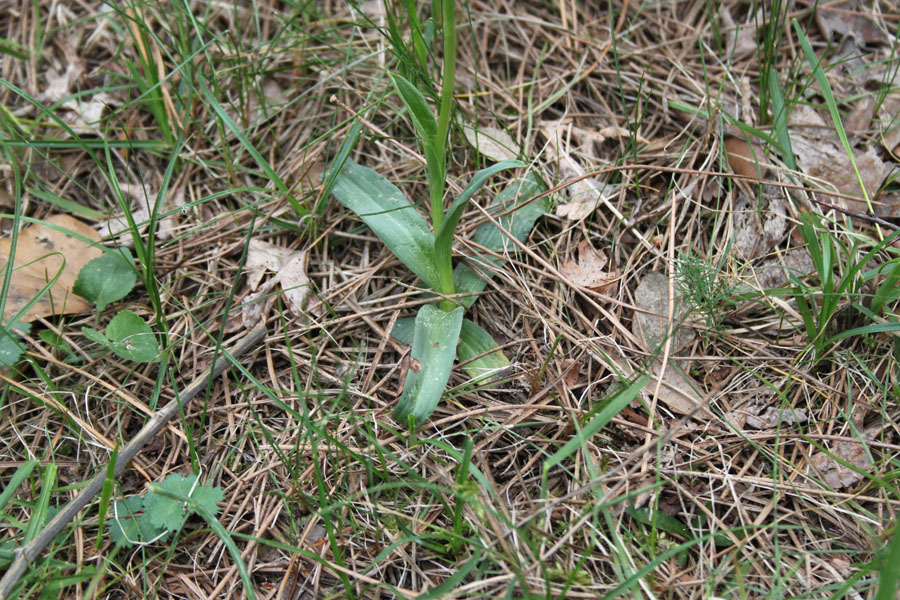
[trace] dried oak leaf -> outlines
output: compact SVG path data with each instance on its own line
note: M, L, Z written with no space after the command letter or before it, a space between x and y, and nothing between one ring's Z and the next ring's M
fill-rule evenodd
M501 129L488 126L475 128L464 124L463 131L469 143L483 155L495 161L512 160L516 159L519 151L519 146L507 132Z
M104 253L100 248L70 234L74 233L98 245L101 237L92 227L70 216L61 214L49 217L40 224L32 224L22 229L18 236L14 259L15 265L4 310L4 323L25 307L50 281L59 276L49 289L18 321L29 322L44 316L76 313L88 311L92 304L73 293L72 288L82 267ZM11 238L2 238L0 242L0 268L6 269L11 252ZM0 274L0 284L5 275L5 271Z
M851 486L862 480L863 476L855 471L841 464L826 452L818 452L810 458L808 472L824 481L829 486L835 490ZM832 444L831 454L838 459L850 464L862 471L869 471L873 463L863 443L855 441L839 441ZM865 433L863 438L870 438Z
M605 293L611 290L617 284L619 277L615 272L611 273L604 270L609 260L602 250L596 250L586 241L582 241L577 247L578 260L569 259L560 266L560 272L572 283L579 286L588 288L599 293Z

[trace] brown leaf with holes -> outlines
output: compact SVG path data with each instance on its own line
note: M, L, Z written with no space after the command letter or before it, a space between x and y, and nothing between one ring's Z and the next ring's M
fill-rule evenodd
M582 241L577 247L578 261L571 259L560 265L560 272L572 283L578 286L585 287L600 293L605 293L614 288L618 281L619 277L616 273L604 271L608 258L602 250L596 250L586 241Z
M91 304L71 291L82 267L103 253L99 247L88 243L63 231L59 231L48 226L52 225L97 243L101 240L99 234L88 225L68 215L55 215L46 219L40 224L32 224L22 229L18 236L14 259L14 269L4 310L4 323L14 316L36 297L47 284L57 278L46 292L18 321L29 322L41 317L90 311ZM11 238L2 238L0 242L0 268L6 269L11 252ZM0 273L0 285L5 273Z

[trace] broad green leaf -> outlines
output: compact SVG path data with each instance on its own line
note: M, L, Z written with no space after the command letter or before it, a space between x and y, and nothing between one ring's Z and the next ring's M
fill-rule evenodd
M448 289L452 281L453 276L450 270L452 263L452 244L457 225L462 215L466 205L473 195L482 187L489 177L501 170L523 166L520 161L503 161L479 171L448 209L442 222L436 231L434 249L435 263L439 266L446 266L446 272L442 273L446 278L444 289L437 288L445 293L451 293L453 289Z
M139 511L142 510L144 498L139 495L133 495L113 503L113 508L111 518L109 522L109 531L111 540L117 545L124 547L130 547L134 542L147 543L153 540L164 541L167 536L163 530L153 525L149 517Z
M397 320L391 332L391 336L401 343L404 344L411 344L414 338L415 326L415 317L405 317Z
M153 524L162 529L175 530L181 527L188 515L184 503L180 502L160 493L162 491L187 497L214 517L218 512L217 502L224 500L224 493L220 488L198 484L196 475L183 476L179 474L170 474L166 479L159 483L151 485L151 490L144 500L144 508Z
M463 363L499 347L487 331L468 319L463 319L456 354L459 361ZM473 381L481 381L490 376L500 373L511 364L507 357L498 350L462 367ZM399 318L391 332L391 336L401 343L408 344L413 343L415 327L415 317Z
M516 210L499 218L498 222L503 229L519 241L526 241L535 223L547 210L547 200L529 201L535 196L545 190L545 186L533 172L529 172L523 179L508 186L502 191L491 205L490 209L492 213L505 212L514 206L519 206ZM476 294L484 290L495 269L503 264L506 260L489 256L468 257L469 264L460 262L454 270L455 289L457 293L469 293ZM489 221L478 227L472 239L477 244L502 255L516 248L503 232ZM468 308L474 303L478 296L472 295L459 301Z
M459 343L457 347L457 356L460 362L464 363L478 356L485 354L476 360L470 362L463 367L474 383L502 374L512 364L499 348L497 344L490 334L475 323L468 319L464 319L461 327Z
M132 311L122 310L109 323L105 334L87 327L82 328L83 334L90 339L108 348L123 358L140 362L157 362L159 358L159 348L156 337L148 324Z
M425 220L396 187L376 172L347 159L334 185L333 193L343 205L357 214L404 264L430 287L437 289L438 275L434 260L434 238Z
M137 279L137 273L130 252L127 248L121 248L121 254L114 252L108 252L86 264L79 273L73 289L74 293L96 304L98 312L102 312L108 304L125 297L135 286Z
M416 425L424 423L433 412L444 391L450 376L463 319L464 308L460 306L448 312L441 310L437 304L429 304L421 307L415 319L415 331L408 374L402 395L393 413L394 419L402 423L407 423L409 415L414 415Z

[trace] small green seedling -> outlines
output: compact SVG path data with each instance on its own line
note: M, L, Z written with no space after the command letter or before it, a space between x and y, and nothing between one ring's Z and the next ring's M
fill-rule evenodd
M179 530L198 506L209 515L215 516L218 512L217 503L224 499L224 491L214 486L198 485L196 475L183 476L178 474L170 474L165 480L152 486L150 491L144 496L137 495L127 497L114 503L109 519L111 540L120 547L128 547L137 543L150 543L165 539L170 532ZM180 502L170 497L170 495L179 495L190 499L192 503Z
M442 14L444 59L441 94L437 121L420 89L403 77L394 73L391 80L408 113L424 151L428 184L431 226L399 189L373 170L359 165L346 158L359 130L356 126L343 146L331 171L334 182L332 192L343 205L357 214L401 261L430 288L443 298L437 303L422 305L411 327L406 323L401 328L412 343L410 366L402 395L392 416L401 423L421 424L432 414L448 382L456 354L463 360L475 358L469 366L483 376L510 365L488 333L462 316L485 285L485 274L497 266L493 259L485 259L473 266L459 265L453 269L452 246L458 223L469 200L495 173L524 165L518 161L503 161L479 171L445 211L443 201L447 172L447 145L452 109L456 51L455 8L454 2L442 2ZM523 204L524 215L498 222L511 235L523 240L544 208L543 202ZM493 222L476 235L476 242L484 241L491 249L504 250L510 242ZM542 184L534 178L527 179L512 192L538 193ZM461 300L448 298L459 293L473 294Z
M149 325L139 315L127 310L122 310L108 324L105 334L91 328L83 327L82 332L87 338L108 348L124 359L142 362L158 362L160 353L159 346L155 335Z
M124 298L134 287L137 281L137 271L130 252L127 248L123 248L118 251L110 251L86 264L80 271L73 288L73 292L95 304L98 312L102 312L108 304Z

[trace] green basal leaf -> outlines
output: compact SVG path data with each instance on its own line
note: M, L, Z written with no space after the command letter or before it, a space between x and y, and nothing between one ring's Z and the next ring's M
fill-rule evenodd
M391 336L401 343L407 345L411 344L414 338L415 326L415 317L405 317L397 320L391 332Z
M73 289L74 293L96 304L98 312L102 312L107 305L126 296L135 286L137 279L137 273L130 251L126 248L122 248L121 253L113 251L104 254L85 265L79 273Z
M443 310L433 303L421 307L415 319L415 331L409 369L402 395L393 413L393 418L400 423L406 423L411 414L417 424L424 423L433 412L444 391L450 376L463 319L464 308L460 306L448 312Z
M469 319L463 319L456 354L458 360L463 363L499 347L489 333ZM511 364L508 358L499 349L464 366L465 371L475 383L503 372ZM391 336L401 343L408 344L413 343L415 328L415 317L405 317L397 320L391 332Z
M502 170L517 167L524 166L521 161L503 161L479 171L448 209L442 222L436 230L434 250L435 262L439 267L444 266L447 270L442 274L449 281L445 282L443 289L437 288L446 294L454 291L450 286L453 276L451 271L452 259L452 244L456 228L467 203L471 198L487 181L493 175Z
M464 363L480 355L477 360L470 362L463 367L473 382L480 382L502 374L511 364L509 360L499 348L498 345L489 333L469 319L464 319L461 327L459 343L457 347L457 356L460 362Z
M434 259L434 238L425 220L417 210L403 195L401 191L375 171L347 159L334 185L333 193L343 205L357 214L404 264L430 287L438 290L438 274Z
M515 205L519 207L515 211L500 217L498 221L501 227L519 241L526 241L536 221L548 210L547 200L529 201L545 190L544 184L533 172L529 172L523 179L506 187L490 206L491 213L505 212ZM454 271L455 289L457 293L469 293L476 294L484 290L495 269L505 263L504 259L484 255L468 257L468 263L459 263ZM472 239L479 245L501 254L516 250L514 245L503 232L489 221L478 227ZM459 301L468 308L475 302L478 296L469 296Z

